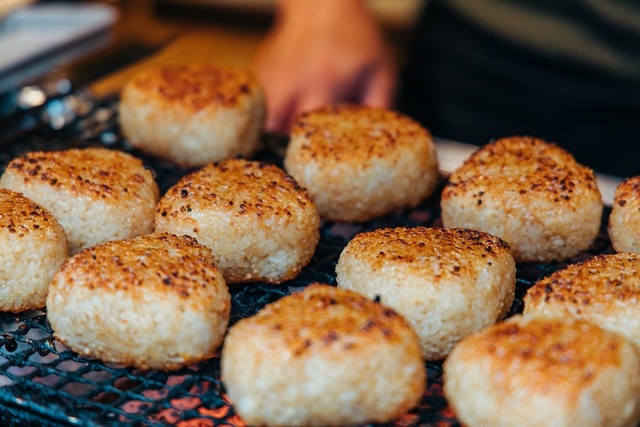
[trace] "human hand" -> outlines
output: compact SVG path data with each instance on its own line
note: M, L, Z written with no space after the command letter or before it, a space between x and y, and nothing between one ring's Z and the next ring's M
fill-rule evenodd
M254 70L264 89L267 100L267 131L288 132L293 119L298 113L332 102L353 102L373 106L388 107L392 104L396 83L396 67L380 28L362 0L280 0L280 11L275 24L263 43L254 61Z

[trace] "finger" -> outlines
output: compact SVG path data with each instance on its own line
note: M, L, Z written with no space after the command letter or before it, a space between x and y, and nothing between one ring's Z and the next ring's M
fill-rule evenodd
M286 133L289 131L289 124L294 102L290 97L286 97L275 99L271 96L272 102L267 101L266 110L266 116L265 129L267 132Z
M252 69L260 84L264 92L265 100L266 116L264 126L266 132L281 132L285 131L286 118L290 113L293 103L293 89L290 80L286 74L288 68L280 65L279 62L268 56L266 60L264 55L259 55L252 65Z
M330 103L342 101L339 82L335 75L334 70L330 69L322 69L314 74L309 74L309 80L303 83L304 90L299 91L294 109L293 108L291 119L303 112L309 111Z
M266 117L265 124L265 130L269 132L284 132L288 131L286 124L292 109L295 104L295 93L292 86L282 79L284 75L263 75L259 76L265 96Z
M396 74L390 68L384 67L379 67L369 75L365 82L361 96L361 102L365 105L376 107L388 108L392 106L394 100L397 81Z
M283 116L283 128L287 129L287 133L293 124L301 113L315 109L331 101L331 98L324 92L318 92L314 91L312 92L301 92L298 97L285 116Z

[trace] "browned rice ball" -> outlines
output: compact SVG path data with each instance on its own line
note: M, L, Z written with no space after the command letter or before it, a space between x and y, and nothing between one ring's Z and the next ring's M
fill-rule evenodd
M322 219L334 221L367 221L401 208L414 207L434 192L438 178L438 169L435 145L428 131L412 119L393 111L370 107L343 104L326 106L299 116L293 126L284 161L285 169L302 185L307 188L311 197L317 203Z
M538 315L564 318L578 318L592 322L604 328L617 332L640 345L640 316L638 310L638 304L640 300L640 255L628 253L598 255L579 263L570 265L540 280L528 290L524 299L525 304L524 313L528 315Z
M231 159L220 163L209 165L183 178L162 197L155 216L155 230L190 235L211 249L216 262L228 283L265 281L272 283L279 283L294 278L310 262L319 239L320 218L315 204L293 178L274 165L240 159Z
M341 253L336 269L338 287L358 292L372 299L378 298L380 302L394 309L409 321L420 337L423 356L428 360L443 359L460 339L501 319L507 314L514 299L516 267L507 244L501 239L482 232L463 229L429 228L423 227L398 227L393 229L387 228L358 234L350 241Z
M67 260L54 276L47 299L48 319L57 338L73 350L85 356L91 356L106 361L144 369L174 369L211 358L222 342L229 319L231 302L227 286L220 272L214 265L209 249L187 236L178 237L170 234L149 234L131 239L108 242L102 245L84 250Z
M54 273L69 255L69 245L64 230L51 214L42 207L19 193L6 189L0 189L0 265L0 311L19 311L42 308L45 304L48 288Z
M546 262L565 259L575 255L588 248L596 238L600 226L603 204L593 171L577 163L571 154L555 145L536 138L517 136L498 140L482 147L472 154L451 176L443 191L441 200L442 218L444 226L477 229L500 237L508 242L516 261Z
M221 371L226 390L240 416L250 425L279 426L336 426L365 424L373 422L388 422L402 415L418 403L424 391L426 376L425 367L421 358L418 338L408 323L391 309L375 303L356 293L326 285L315 284L309 286L302 291L268 305L255 316L241 320L230 328L222 348Z
M614 194L614 199L609 219L608 228L608 232L613 248L618 252L623 252L640 253L640 176L635 176L622 181L617 187Z
M121 95L119 119L124 134L133 146L141 150L184 166L199 166L239 155L250 156L259 148L265 113L263 92L254 76L246 70L204 63L160 66L146 69L134 76L125 86Z
M529 426L561 427L570 426L593 427L636 427L640 421L640 355L637 348L622 336L583 321L534 318L515 316L504 322L496 324L463 339L454 349L444 364L444 394L461 423L469 427L487 426L496 427Z
M0 180L0 185L22 193L48 210L65 229L72 253L112 240L124 239L151 232L156 205L159 199L158 187L151 171L145 168L142 161L124 152L101 148L88 148L46 152L31 152L14 159L10 162Z

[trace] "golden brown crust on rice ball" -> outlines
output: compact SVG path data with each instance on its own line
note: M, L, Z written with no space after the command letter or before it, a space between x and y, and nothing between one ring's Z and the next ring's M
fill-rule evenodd
M525 307L523 312L527 315L538 315L565 318L577 318L593 322L604 328L617 332L640 345L640 316L638 316L638 301L640 301L640 255L628 253L598 255L579 263L570 265L540 280L527 291L524 299Z
M49 211L64 228L70 243L71 253L112 240L129 238L152 231L155 208L159 198L159 190L151 171L145 168L142 161L124 152L100 148L87 148L47 152L30 152L11 161L0 180L0 185L23 193Z
M614 199L608 223L608 232L612 246L617 252L623 252L640 253L640 175L623 180L617 187L614 194Z
M310 262L319 239L320 218L315 204L293 178L274 165L240 159L232 159L216 164L211 164L183 178L164 195L158 206L155 218L155 230L194 236L200 243L211 248L216 264L220 268L228 283L266 281L272 283L280 283L293 278Z
M2 188L0 194L0 260L2 267L0 271L0 311L21 311L41 308L45 306L48 287L54 273L69 255L69 245L63 228L46 209L19 193Z
M478 149L451 176L443 191L441 202L443 224L448 227L456 227L478 229L500 237L509 242L515 261L545 262L566 259L588 248L596 238L600 226L603 204L593 171L577 163L573 156L558 146L536 138L517 136L497 140Z
M461 422L471 427L476 426L510 427L515 426L587 426L636 426L640 420L640 356L636 347L621 336L584 321L522 317L518 315L465 338L454 349L444 364L444 394Z
M125 86L121 95L119 118L123 132L133 146L152 155L167 159L183 166L199 166L240 155L247 157L254 153L259 147L265 112L263 92L254 76L247 70L204 63L195 63L176 66L163 66L146 69L134 76Z
M209 250L189 237L160 233L141 236L132 239L109 242L83 251L68 259L54 276L47 300L48 318L57 338L78 353L110 362L146 369L174 369L211 358L222 342L229 319L231 302L226 284L219 270L215 267Z
M502 239L474 230L418 227L398 227L382 229L358 234L349 242L341 254L336 269L338 287L358 292L372 299L379 298L380 302L394 309L409 321L420 337L423 357L430 361L444 358L455 344L465 336L504 318L513 303L515 288L515 263L507 245Z
M285 168L301 185L305 186L318 206L322 219L334 221L367 221L401 208L414 207L434 192L438 178L438 171L435 145L428 131L408 117L394 111L384 109L346 104L326 106L300 115L293 126L284 161Z
M222 349L221 370L226 390L240 416L251 425L282 426L286 425L331 426L349 425L391 421L403 414L417 404L423 393L426 379L425 369L420 353L418 338L407 322L391 309L375 303L356 293L326 285L313 284L301 291L268 305L253 317L241 320L230 328Z

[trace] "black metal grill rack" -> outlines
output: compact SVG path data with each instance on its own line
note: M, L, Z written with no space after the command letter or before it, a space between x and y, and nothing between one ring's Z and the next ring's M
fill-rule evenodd
M107 426L124 425L157 426L173 425L188 426L244 426L225 395L220 376L219 358L215 357L197 365L171 372L143 371L111 365L83 357L67 349L54 339L44 311L16 314L0 312L0 425L57 426ZM41 118L27 118L29 126L0 142L0 173L11 159L27 151L64 149L73 147L104 146L129 152L139 157L153 170L162 193L189 171L144 155L132 149L120 134L117 120L118 100L113 98L96 101L83 95L89 106L60 129L55 129ZM341 224L323 223L321 231L321 239L312 262L296 279L283 285L254 284L231 287L232 299L231 323L255 313L266 304L288 294L291 290L316 282L335 284L335 266L341 251L352 236L359 232L383 227L424 225L429 226L441 225L438 193L415 209L395 213L365 224ZM441 363L427 363L429 382L420 406L392 425L399 426L459 426L442 395ZM517 271L517 295L511 313L521 312L524 292L537 280L567 263L519 264ZM264 149L256 158L280 165L287 139L267 134L264 139ZM608 212L605 212L599 237L591 250L567 262L574 262L599 253L611 252L605 226Z

